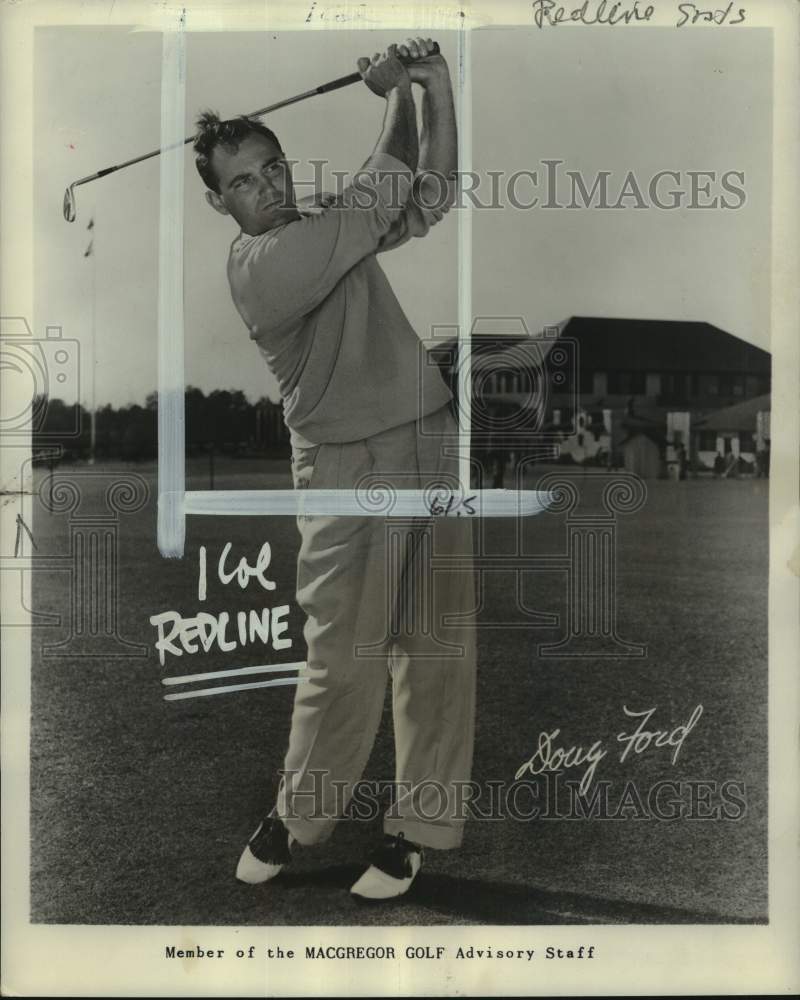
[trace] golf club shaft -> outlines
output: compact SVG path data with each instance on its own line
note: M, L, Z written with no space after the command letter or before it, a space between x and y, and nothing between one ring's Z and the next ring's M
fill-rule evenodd
M107 167L74 182L66 189L64 199L64 218L71 223L76 218L74 192L74 188L83 184L88 183L171 150L187 145L195 140L197 134L192 134L179 143L156 149L113 166ZM360 72L355 72L326 83L302 93L249 113L246 118L258 118L292 104L348 86L363 79ZM405 66L417 61L412 57L399 56L400 60ZM433 55L439 54L440 50L438 43L434 43Z

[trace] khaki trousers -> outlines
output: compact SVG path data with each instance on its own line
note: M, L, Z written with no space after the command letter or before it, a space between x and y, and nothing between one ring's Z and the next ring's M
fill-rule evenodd
M470 780L474 735L476 662L475 631L476 605L472 558L472 527L469 517L404 518L375 516L312 516L298 517L301 540L297 576L297 601L308 617L303 631L308 650L308 678L296 688L288 750L275 810L300 844L309 845L328 839L361 778L382 717L386 686L391 675L395 750L395 800L384 818L384 831L433 848L455 848L462 842L465 786ZM293 448L294 488L357 490L367 499L370 485L399 489L456 488L458 459L445 450L455 451L457 428L447 406L427 417L357 442ZM365 818L361 790L352 806Z

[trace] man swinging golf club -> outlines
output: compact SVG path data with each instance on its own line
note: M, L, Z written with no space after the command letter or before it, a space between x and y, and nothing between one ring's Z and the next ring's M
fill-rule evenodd
M375 256L425 234L451 204L455 190L457 139L449 70L435 43L419 38L357 62L366 86L385 102L385 117L375 148L348 189L311 207L295 201L290 171L277 136L247 117L224 122L208 112L201 117L194 148L208 203L218 212L231 215L242 230L231 246L227 271L235 304L279 384L291 439L294 488L361 490L377 485L387 489L455 488L457 427L450 411L451 394L405 316ZM381 718L388 678L391 673L396 766L393 802L384 817L384 838L350 892L359 899L386 899L406 893L422 864L423 848L458 848L463 837L463 792L471 773L474 728L475 648L471 526L467 518L389 518L362 516L299 516L297 601L306 614L307 679L296 688L289 743L276 804L245 846L236 873L240 882L259 883L274 878L291 859L292 845L311 846L327 840L350 801L367 762ZM412 83L422 87L422 133L419 137ZM447 564L430 571L440 555Z

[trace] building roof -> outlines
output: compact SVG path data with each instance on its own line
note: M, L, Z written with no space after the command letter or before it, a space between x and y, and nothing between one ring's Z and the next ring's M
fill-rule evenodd
M761 411L769 411L771 407L771 394L765 394L710 413L697 424L705 430L736 431L756 431L756 414Z
M708 323L700 322L574 316L542 331L531 332L521 317L476 318L470 341L475 371L493 369L501 360L502 370L537 368L544 362L547 368L576 366L583 371L623 371L665 373L748 373L770 377L771 369L770 353ZM431 353L443 369L454 368L456 338L441 340ZM577 351L560 351L551 356L552 346L569 339L577 343Z
M704 322L583 317L575 316L567 322L561 337L571 337L578 341L580 349L580 367L585 370L624 370L666 372L749 372L770 374L770 353L712 325Z
M514 357L520 357L520 367L524 366L526 353L535 362L541 360L557 342L570 320L566 319L543 330L530 330L522 317L477 317L474 322L470 339L471 348L476 360L490 357L500 352L511 351ZM430 353L444 362L449 351L451 353L457 344L457 336L442 337L437 344L430 349Z

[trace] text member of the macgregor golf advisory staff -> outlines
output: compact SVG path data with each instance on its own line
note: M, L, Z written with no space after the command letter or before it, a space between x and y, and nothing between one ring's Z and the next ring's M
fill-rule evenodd
M233 218L242 231L230 248L228 274L234 303L279 385L291 441L294 488L354 490L374 482L388 489L419 490L457 486L457 425L451 411L452 395L406 317L376 257L429 230L455 201L457 135L449 68L431 40L418 38L357 61L367 90L384 102L384 120L373 153L339 196L319 195L306 204L295 201L291 172L278 136L258 122L242 118L224 121L208 111L199 118L195 158L211 207ZM390 676L395 746L395 794L378 843L350 892L358 899L388 899L406 893L423 864L423 848L454 849L462 844L464 820L456 795L470 779L474 738L476 660L471 525L468 517L422 517L403 521L377 516L314 515L296 519L301 538L297 571L297 602L306 615L307 677L296 689L289 741L276 803L245 846L235 875L244 883L266 883L291 863L294 846L311 847L329 839L363 773L378 729ZM449 560L450 569L426 572L419 553L426 549ZM413 85L422 89L422 128L419 136Z

